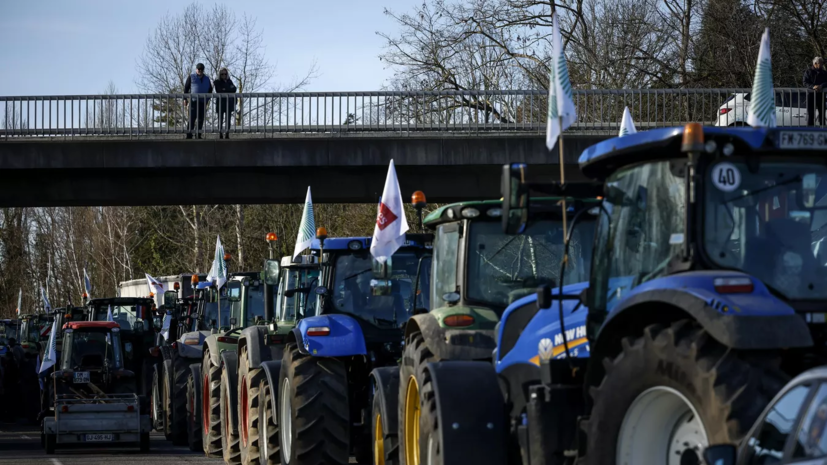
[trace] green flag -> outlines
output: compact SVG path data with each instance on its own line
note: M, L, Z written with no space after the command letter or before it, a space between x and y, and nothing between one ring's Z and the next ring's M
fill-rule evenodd
M753 127L776 127L776 113L770 50L770 45L769 28L766 28L761 40L757 65L752 90L747 124Z
M310 187L308 187L306 198L300 224L293 256L293 259L301 253L301 252L310 247L315 236L315 227L314 214Z

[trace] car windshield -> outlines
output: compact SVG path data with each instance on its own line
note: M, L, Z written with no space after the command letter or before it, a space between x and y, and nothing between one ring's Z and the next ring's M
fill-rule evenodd
M724 268L741 270L759 279L772 289L790 299L827 299L827 195L827 181L823 181L827 170L822 160L762 158L759 165L748 168L745 160L736 157L711 164L706 175L704 244L708 257Z
M558 285L564 246L562 221L548 219L530 223L524 234L516 235L505 235L500 222L480 221L471 222L467 253L466 289L467 299L499 307L505 307L517 299L536 292L538 286L543 284ZM573 233L569 253L569 263L564 276L564 285L588 281L594 223L590 221L580 221Z
M298 315L306 316L314 314L316 299L312 293L314 288L318 286L318 279L320 272L318 268L298 267L292 267L290 268L284 268L282 272L281 285L282 289L279 290L277 306L278 320L284 322L294 322ZM301 289L307 290L300 292L293 292L288 296L284 291L298 290Z
M64 350L68 359L64 360L63 367L66 370L91 369L101 369L104 365L104 360L108 361L110 368L120 368L122 364L119 332L112 332L107 328L85 328L68 332L65 338L70 340L71 349L68 353Z
M410 316L415 302L413 290L420 258L420 254L415 251L402 249L392 256L390 283L390 293L386 295L373 295L370 284L373 279L371 255L364 253L339 255L335 260L333 295L332 299L337 312L353 314L380 327L400 327ZM422 299L427 299L427 292L421 292L422 285L416 303L418 308ZM423 302L426 309L429 303Z

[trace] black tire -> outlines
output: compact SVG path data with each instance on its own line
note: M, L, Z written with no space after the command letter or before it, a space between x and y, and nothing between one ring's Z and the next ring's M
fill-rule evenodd
M220 408L221 386L221 367L214 365L211 361L209 352L205 350L201 369L202 383L201 408L202 440L203 449L206 456L219 458L222 457L221 450L221 425Z
M389 465L398 463L399 449L397 431L386 431L382 424L382 418L388 413L382 412L380 398L378 393L374 396L372 404L371 427L372 452L373 464L382 464ZM379 437L381 437L381 445L379 442ZM379 460L380 453L382 461Z
M278 399L278 392L271 392L271 387L266 378L259 383L259 390L260 394L258 407L260 428L259 433L259 465L277 465L280 463L279 430L275 420L276 411L272 406L272 400L275 393L275 399Z
M290 405L291 433L288 457L284 438L280 437L282 465L313 465L321 463L328 465L348 464L350 448L350 426L347 375L346 367L341 361L332 358L314 357L300 353L295 343L290 343L285 348L279 383L280 398L286 395L291 399ZM282 408L289 407L279 400L278 405L280 415ZM289 393L283 392L285 381L289 382ZM285 426L280 423L280 433L284 434Z
M188 375L187 390L187 445L191 451L203 451L200 415L199 415L201 408L199 383L200 379L200 370L198 370L199 379L196 380L192 372Z
M232 427L231 400L229 391L231 387L229 383L229 376L227 370L223 370L221 378L220 399L220 412L221 442L224 461L229 465L237 465L241 463L240 448L240 434L233 434Z
M616 461L619 433L628 409L642 392L660 386L668 387L683 395L693 406L706 430L706 435L710 444L737 443L746 433L772 398L785 384L787 377L776 368L778 358L770 353L754 354L728 349L713 339L706 331L693 321L681 320L668 327L657 325L648 326L641 337L623 339L621 353L612 360L604 359L606 373L600 385L589 390L594 402L590 418L583 426L587 433L587 454L583 463L591 465L614 465Z
M417 332L408 336L403 353L400 368L398 407L398 448L399 464L407 464L407 455L417 453L422 450L418 445L413 445L414 449L409 450L409 446L406 442L406 436L407 432L405 427L406 401L408 394L408 387L411 380L415 381L419 393L420 423L420 440L427 440L423 426L426 419L430 422L436 423L436 415L425 415L431 409L430 401L435 409L435 402L429 376L425 376L425 367L429 362L436 361L421 333ZM427 431L436 431L436 424L427 427ZM430 399L424 396L426 392L430 395Z
M246 465L252 465L259 458L259 407L260 397L259 385L265 375L261 368L250 370L248 353L246 346L239 357L238 374L238 427L240 439L240 446L241 464Z
M156 365L153 369L152 384L150 394L150 413L151 423L154 430L162 433L164 429L163 421L164 417L163 412L163 402L161 392L161 388L160 375Z
M169 441L173 441L172 420L172 396L171 392L172 368L172 364L171 360L165 360L162 365L161 378L162 411L163 421L163 431L165 439Z
M171 423L172 443L175 445L183 445L187 444L187 382L190 370L188 369L191 361L178 355L177 351L171 351L172 369L172 383L173 381L171 396Z
M50 455L55 453L56 445L56 435L47 433L45 436L45 450L46 454L50 454Z
M140 433L140 442L139 449L140 447L140 452L144 453L149 452L150 448L150 432Z

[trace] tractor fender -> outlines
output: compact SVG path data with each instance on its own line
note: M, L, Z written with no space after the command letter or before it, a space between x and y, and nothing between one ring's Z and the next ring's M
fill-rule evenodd
M619 303L600 329L595 346L599 346L601 341L611 336L616 322L626 320L643 306L667 306L676 307L686 313L697 322L716 340L728 348L747 350L808 347L814 344L805 320L791 309L789 313L763 316L750 315L746 316L740 315L739 307L726 302L726 297L719 295L709 298L690 288L643 290L630 296Z
M399 366L389 366L374 369L370 375L375 390L373 395L378 397L380 401L382 426L384 431L393 432L398 431L398 410Z
M210 333L209 331L194 331L183 334L178 340L176 344L179 356L186 358L196 359L200 361L202 357L203 347L205 340L209 337ZM184 339L197 338L199 339L199 345L194 345L184 344Z
M244 329L239 340L238 349L239 355L246 346L248 361L251 370L259 368L262 362L272 360L272 353L269 347L265 346L265 341L269 334L268 329L264 326L253 326Z
M492 358L492 353L496 349L495 330L480 330L446 329L442 327L434 316L426 313L411 317L405 327L405 340L413 333L420 331L428 347L438 360L487 360Z
M232 434L238 434L238 389L237 385L238 381L238 358L236 352L225 351L221 355L221 364L223 372L227 374L228 380L228 386L226 386L230 409L230 425L232 429Z
M302 319L297 326L301 334L304 348L311 356L337 357L359 355L363 355L367 353L364 334L360 325L352 317L342 314L330 314L310 317ZM325 327L329 328L329 334L324 336L308 335L309 328Z
M289 343L293 342L297 344L297 348L299 352L305 355L310 355L305 346L303 338L302 333L298 327L294 327L289 334L286 342Z
M281 360L263 361L260 367L265 374L268 384L268 388L270 389L272 408L272 412L278 412L277 406L279 397L280 372L282 363ZM273 420L278 425L278 415L274 415Z
M209 350L209 354L211 362L214 366L220 366L221 362L220 355L220 351L216 337L207 337L202 347L202 351L204 346Z
M439 431L443 463L466 463L500 465L506 463L506 421L502 395L495 370L490 363L469 361L429 362L426 368L431 376L440 427ZM491 408L479 408L487 405Z

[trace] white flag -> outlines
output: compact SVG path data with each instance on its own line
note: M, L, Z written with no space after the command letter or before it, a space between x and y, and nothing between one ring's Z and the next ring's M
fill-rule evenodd
M637 133L635 125L628 107L625 107L620 127L619 137Z
M167 312L164 317L162 329L161 333L164 339L164 340L168 340L169 336L169 332L171 321L171 313Z
M43 302L44 308L44 312L47 313L51 313L52 309L51 305L48 299L45 291L41 285L41 294Z
M56 336L59 329L57 326L58 322L57 319L54 320L49 338L48 347L46 351L44 351L45 356L40 365L39 373L42 373L55 364L57 360L56 349Z
M16 312L18 316L19 317L21 313L22 299L22 287L19 291L18 300L17 305Z
M108 310L107 317L107 321L114 321L111 305L109 305Z
M87 271L85 266L83 270L84 276L84 286L86 293L86 297L90 299L91 299L91 282L89 277L88 276Z
M573 93L569 77L559 24L556 12L553 16L553 24L552 61L550 65L550 73L546 144L549 150L553 148L560 134L573 124L577 120L576 108L573 101Z
M165 286L159 281L155 278L145 273L146 278L150 293L154 295L163 295L165 290Z
M225 284L228 278L226 264L224 260L224 250L221 244L219 235L217 238L214 259L206 280L212 283L219 289Z
M391 160L381 200L378 209L377 218L370 250L373 257L382 264L405 242L405 234L409 228L405 215L404 206L393 160Z
M294 258L310 246L315 236L315 224L313 207L310 187L308 186L306 198L295 247L293 257Z
M761 40L758 59L752 90L747 124L753 127L776 127L775 97L774 92L770 48L769 28L766 28Z

